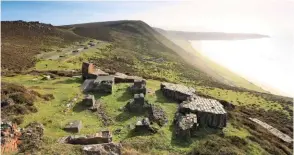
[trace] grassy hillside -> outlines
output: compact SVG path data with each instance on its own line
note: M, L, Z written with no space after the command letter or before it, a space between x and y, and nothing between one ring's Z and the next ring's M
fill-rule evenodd
M11 21L1 21L1 41L2 39L1 54L2 72L7 71L5 70L19 71L33 67L36 61L35 56L39 53L44 52L48 52L56 50L56 48L61 48L79 41L85 40L85 38L77 35L69 31L57 28L49 24L45 24L37 22Z
M189 54L183 56L184 50L166 38L142 21L117 21L111 22L92 23L82 24L63 26L63 28L71 29L71 30L79 35L96 39L105 39L105 41L112 41L114 49L107 56L107 60L100 58L92 61L103 68L108 69L111 62L113 70L122 70L127 72L145 77L159 79L171 80L176 83L180 78L184 81L192 81L200 85L226 87L227 85L219 81L223 81L221 76L211 76L197 68L194 64L187 63L188 60L192 61ZM165 68L165 70L161 70L160 68ZM101 31L104 33L97 33ZM181 58L178 58L180 54Z
M55 143L60 136L70 135L61 129L68 121L78 119L83 121L82 134L92 133L102 129L108 129L113 132L121 128L121 132L113 135L113 141L122 143L124 147L123 154L131 154L135 152L139 154L238 154L292 154L292 144L284 143L261 127L248 120L248 117L255 117L268 123L290 136L293 135L292 118L293 114L292 99L285 97L251 91L226 85L191 65L178 55L182 49L146 24L140 21L118 21L114 22L90 23L58 27L58 30L74 33L82 38L90 39L100 43L75 55L71 54L53 59L46 57L41 57L31 69L40 72L22 72L22 74L2 78L3 82L7 82L22 85L27 89L37 92L41 95L52 94L54 99L47 101L41 98L37 98L34 105L37 109L36 113L25 114L23 122L19 125L23 127L35 120L45 125L44 144L39 154L81 154L79 146ZM151 103L162 107L167 114L169 121L167 125L159 129L158 133L154 134L140 133L134 133L127 127L146 115L124 112L120 110L132 96L127 90L128 84L115 84L112 95L93 94L102 102L102 109L108 117L109 125L104 124L104 119L97 113L93 113L80 104L84 94L79 90L82 82L80 78L68 76L64 74L53 74L58 71L66 71L79 70L83 61L91 61L101 69L111 72L117 71L145 77L147 81L147 87L149 92L146 97ZM227 127L221 130L206 128L200 129L190 141L175 139L172 121L178 104L165 98L159 89L161 81L168 81L186 84L196 89L199 95L228 101L236 106L234 110L228 110L229 121ZM44 74L48 74L49 71L57 71L52 73L55 78L48 80L42 80ZM71 108L67 108L67 104L76 99ZM79 48L78 45L71 48ZM56 46L56 50L61 49Z

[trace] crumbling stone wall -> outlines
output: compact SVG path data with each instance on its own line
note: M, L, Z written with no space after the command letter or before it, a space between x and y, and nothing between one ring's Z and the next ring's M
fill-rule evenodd
M111 76L98 76L95 80L91 79L86 79L81 87L81 88L84 93L89 92L95 92L108 93L112 93L112 88L114 81L113 77Z
M130 76L122 73L116 72L114 76L114 79L115 83L132 83L136 80L140 80L144 78L141 77L135 76Z
M164 82L160 85L162 93L165 97L173 99L173 100L181 102L187 100L188 98L196 93L196 90L190 87L187 87L183 85L170 83Z
M84 145L95 144L108 143L112 142L112 135L110 131L106 130L94 134L88 135L72 135L65 137L61 137L63 138L59 139L59 143L65 143L77 145Z
M146 85L146 81L142 79L140 80L136 79L135 81L134 79L134 84L129 88L132 93L134 94L138 94L143 93L145 96L146 94L146 90L147 92Z
M140 94L135 94L133 99L132 99L127 103L125 107L128 111L137 113L141 113L148 110L149 109L151 105L147 102L149 101L145 101L144 96L144 94L142 93Z
M91 63L83 62L82 67L82 76L83 80L88 79L93 79L97 78L97 75L95 75L95 68L93 64Z

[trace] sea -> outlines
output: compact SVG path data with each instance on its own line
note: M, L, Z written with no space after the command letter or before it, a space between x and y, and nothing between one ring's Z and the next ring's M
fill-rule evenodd
M225 67L241 76L249 81L262 88L275 94L292 97L294 96L294 49L294 45L291 39L288 38L276 37L271 36L270 38L253 39L241 40L204 40L190 41L194 49L198 51L203 55L217 63Z

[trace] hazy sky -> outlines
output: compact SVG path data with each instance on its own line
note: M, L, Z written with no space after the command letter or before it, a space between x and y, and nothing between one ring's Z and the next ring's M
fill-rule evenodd
M151 25L167 29L179 30L196 31L209 30L233 32L254 32L271 33L275 31L294 32L294 0L195 0L193 1L173 1L169 2L165 1L161 2L139 1L128 1L108 2L104 1L96 2L23 2L2 2L2 20L20 20L39 21L56 25L71 24L76 23L114 20L133 19L142 20Z

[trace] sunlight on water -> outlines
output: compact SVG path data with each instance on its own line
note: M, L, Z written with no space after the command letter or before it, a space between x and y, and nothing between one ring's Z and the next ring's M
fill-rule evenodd
M192 46L198 51L212 60L220 64L234 72L240 75L259 86L270 91L275 90L288 96L293 96L294 92L292 79L294 79L293 71L291 69L294 63L290 61L293 57L293 52L290 46L288 48L276 42L269 38L265 38L263 39L237 40L238 41L191 41Z

